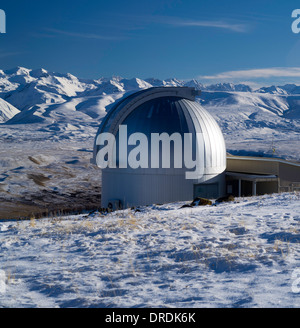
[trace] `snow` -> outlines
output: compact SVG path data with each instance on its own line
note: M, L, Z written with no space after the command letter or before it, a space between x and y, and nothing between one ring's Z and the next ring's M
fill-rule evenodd
M236 155L256 154L260 156L272 156L272 149L275 148L275 156L287 159L300 161L300 155L299 143L300 139L300 113L299 109L300 101L300 96L282 96L270 94L263 94L252 92L219 92L203 91L199 99L202 106L212 114L220 126L225 138L228 153L229 152Z
M0 71L0 254L0 307L279 307L299 307L299 226L300 200L299 193L274 194L249 198L236 198L234 202L202 207L180 208L183 202L142 208L138 211L128 209L105 215L89 211L99 206L101 194L101 171L90 163L95 135L101 121L114 103L128 93L153 86L193 86L202 90L201 96L196 99L214 116L223 132L228 150L231 154L269 156L274 156L300 161L300 104L299 87L293 84L252 90L249 86L224 83L204 85L197 81L182 81L172 78L166 80L113 77L94 80L82 80L71 74L53 73L41 68L34 70L18 67L12 70ZM77 215L73 213L84 209L88 212ZM14 220L23 217L32 217L32 220Z
M7 102L0 98L0 123L3 123L7 121L12 118L20 112L19 110Z
M0 219L18 215L30 215L34 213L57 211L62 211L72 208L84 207L93 208L97 207L100 201L101 171L91 164L93 141L98 125L92 126L84 126L74 122L67 121L58 123L54 122L42 123L15 124L6 126L0 126L0 137L1 141L0 154L0 203Z
M300 243L299 223L300 203L300 193L285 193L247 198L236 198L234 202L202 207L180 208L183 203L177 203L144 207L137 211L128 209L104 215L97 212L83 215L61 217L57 216L45 219L24 221L0 221L0 304L4 307L205 307L300 307L300 302L298 290L295 281L299 267Z

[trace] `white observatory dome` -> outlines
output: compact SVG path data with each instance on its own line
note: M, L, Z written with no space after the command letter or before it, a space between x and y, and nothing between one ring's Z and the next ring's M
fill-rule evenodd
M222 133L214 118L194 99L197 94L196 89L185 87L159 87L143 90L124 97L111 109L103 120L96 137L94 149L94 163L97 164L97 155L102 146L96 143L102 133L109 133L115 136L115 167L102 168L102 194L101 199L102 207L125 207L165 203L169 202L191 200L196 197L217 198L225 194L226 147ZM143 146L148 145L147 150L141 148L142 142L127 143L125 152L128 155L140 146L140 150L144 152L144 166L138 168L121 165L122 159L119 152L124 150L126 139L137 133L142 134L149 143L143 143ZM164 166L162 158L167 151L160 142L158 150L154 153L150 145L153 145L153 135L162 136L162 134L170 136L174 134L181 137L180 149L175 147L175 140L169 139L170 166ZM186 165L185 141L188 137L192 138L191 159L198 163L193 167ZM126 127L126 138L118 132L121 125ZM201 136L201 142L196 147L196 136ZM141 160L142 155L138 154L136 159ZM188 179L188 172L194 172ZM179 161L183 166L178 166ZM158 164L154 168L153 163Z

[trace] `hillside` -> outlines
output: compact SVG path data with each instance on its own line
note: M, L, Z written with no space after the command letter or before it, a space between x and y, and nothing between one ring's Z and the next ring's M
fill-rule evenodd
M130 210L118 211L104 216L97 212L84 215L62 217L56 216L40 220L0 222L1 241L0 246L0 303L1 307L51 307L152 308L176 308L241 307L300 308L299 263L299 218L300 204L299 192L244 198L237 198L234 202L194 208L180 208L183 202L142 208L138 211Z
M272 149L276 150L275 156L300 160L300 151L296 144L299 140L300 123L300 87L293 84L266 87L255 90L244 84L221 83L209 85L204 85L198 80L184 81L173 78L162 80L151 78L143 80L139 78L126 79L121 77L101 78L93 80L80 79L71 74L64 74L49 72L44 69L31 70L21 67L17 68L0 72L0 123L5 123L6 127L17 124L43 124L43 131L54 131L65 138L65 131L73 125L73 134L80 133L88 127L96 129L105 115L108 107L126 93L154 86L190 86L201 90L202 94L197 100L214 116L220 125L226 140L228 151L239 154L249 152L260 155L274 155Z
M2 123L6 122L12 118L20 112L18 109L4 100L0 98L0 123Z

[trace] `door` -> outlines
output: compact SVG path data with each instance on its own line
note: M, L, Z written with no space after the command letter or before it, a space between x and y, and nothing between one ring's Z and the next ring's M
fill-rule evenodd
M199 197L211 199L217 199L219 196L219 183L213 183L211 184L195 184L194 187L194 198Z

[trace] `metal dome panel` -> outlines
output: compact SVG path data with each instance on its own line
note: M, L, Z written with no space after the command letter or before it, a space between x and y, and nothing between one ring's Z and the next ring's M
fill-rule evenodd
M97 144L97 137L103 133L108 132L116 137L115 147L117 168L106 168L102 170L103 181L102 186L102 205L105 207L111 199L119 199L123 206L141 205L191 199L195 196L195 186L202 184L217 184L218 194L222 196L224 184L223 180L226 167L226 151L225 142L221 131L215 120L195 99L196 91L192 88L180 88L166 87L164 88L152 88L132 94L118 102L107 114L100 127L95 140L94 155L94 162L96 162L96 156L100 148ZM183 137L187 134L195 135L200 133L203 140L200 147L201 167L196 169L202 171L198 179L186 179L187 167L175 168L175 146L170 151L170 156L173 160L171 168L157 167L151 167L152 154L150 146L148 149L149 153L147 159L149 164L147 168L135 168L119 166L119 126L126 126L128 136L138 132L146 136L150 140L152 134L161 134L166 133L170 135L177 133ZM136 146L127 144L126 149L128 153ZM158 154L161 159L163 151L161 147ZM196 154L196 148L193 148L193 158Z

